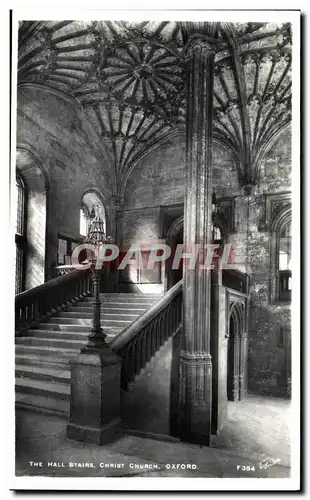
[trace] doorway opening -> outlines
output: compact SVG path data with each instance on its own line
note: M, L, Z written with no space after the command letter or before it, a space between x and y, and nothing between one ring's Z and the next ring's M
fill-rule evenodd
M243 304L235 303L231 305L228 326L229 330L227 348L227 397L228 401L232 401L241 400L245 391L244 385L245 381L245 342L244 329L245 319L244 315L245 313Z
M227 349L227 398L230 402L235 400L234 387L235 368L234 350L235 334L234 321L231 315L229 326L229 333Z
M181 280L183 276L183 259L181 259L177 268L172 267L175 254L178 244L183 245L184 241L184 220L183 215L174 220L167 233L167 244L171 249L171 253L170 257L166 262L166 289L168 290ZM219 224L217 222L216 224L212 223L212 231L211 229L212 240L211 240L213 244L218 244L220 248L216 253L218 257L221 253L221 251L224 239L223 238L223 232Z

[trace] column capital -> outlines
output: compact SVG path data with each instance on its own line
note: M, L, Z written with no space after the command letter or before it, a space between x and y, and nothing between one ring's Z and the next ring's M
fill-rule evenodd
M184 57L188 58L192 57L194 53L200 54L204 56L212 56L214 57L216 53L216 49L214 45L210 40L210 37L206 35L198 33L194 33L196 34L191 35L188 40L184 48Z
M199 34L192 35L189 39L184 48L184 54L187 59L191 57L195 54L200 54L206 57L209 56L215 56L216 51L214 47L210 42L208 36L203 35Z
M206 364L206 365L212 362L212 360L211 356L209 352L196 352L192 353L187 351L181 351L180 357L183 363L193 366L199 364Z

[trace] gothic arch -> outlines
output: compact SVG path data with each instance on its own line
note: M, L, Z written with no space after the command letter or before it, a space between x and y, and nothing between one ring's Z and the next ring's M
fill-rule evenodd
M271 230L270 245L270 300L272 304L278 302L279 298L280 283L279 282L279 241L282 230L292 221L292 208L290 202L281 209L271 222L270 226Z
M255 176L256 174L258 179L260 182L261 170L261 166L268 152L273 146L281 136L283 133L291 129L291 125L292 123L290 119L289 121L283 124L274 132L261 150L259 155L257 158L255 168L256 171Z
M107 217L106 202L105 198L102 194L96 187L91 187L93 188L88 188L84 190L81 198L81 208L84 212L88 220L89 219L93 208L97 211L104 223L105 231L107 231Z
M176 219L174 220L168 229L167 234L167 241L171 240L171 238L173 238L178 235L183 228L184 226L184 216L182 215Z
M18 84L17 89L19 91L24 89L27 90L42 91L53 95L61 99L71 105L75 109L78 118L82 123L86 125L87 132L91 135L91 137L96 139L96 146L103 156L106 163L107 163L109 172L113 173L113 162L107 150L104 146L102 142L102 138L98 134L95 128L92 124L82 106L78 100L74 97L58 89L51 87L46 84L32 83L28 83L24 82ZM92 145L92 140L88 142ZM18 106L18 99L17 101L17 108Z
M24 277L25 289L29 289L39 285L46 281L47 271L46 260L47 262L47 245L46 245L48 226L48 201L49 183L47 175L44 168L37 155L32 148L23 143L18 143L16 151L16 170L20 173L26 188L26 197L25 201L26 209L26 239L27 243L24 260Z
M227 334L228 339L227 346L227 396L228 400L233 401L242 399L245 393L246 356L246 352L245 317L246 312L244 303L237 301L233 301L230 305L229 310L227 328L228 329Z
M127 183L133 171L140 161L144 158L150 153L158 148L170 140L179 137L186 141L186 135L185 131L176 130L169 133L163 137L156 141L150 145L143 151L135 156L131 162L121 182L120 187L120 197L124 198ZM213 138L213 143L221 146L226 148L230 153L232 157L233 164L236 171L239 182L241 178L240 160L234 148L230 143L228 139L219 131L215 131Z

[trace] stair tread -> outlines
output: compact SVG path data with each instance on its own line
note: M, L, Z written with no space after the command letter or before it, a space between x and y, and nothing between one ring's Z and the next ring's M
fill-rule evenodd
M82 342L83 345L85 343L80 340L74 339L64 339L52 337L47 337L49 338L43 337L33 337L28 336L24 337L19 337L19 339L29 341L29 339L34 339L37 341L42 341L43 343L45 342L56 341L59 343L65 343L63 344L71 343L72 345L77 344L75 345L80 346ZM24 345L22 342L17 345ZM87 336L85 340L87 341Z
M24 344L17 344L16 347L21 347L30 351L35 351L39 349L49 352L58 353L58 354L65 353L72 354L79 353L80 349L76 348L63 348L59 347L41 346L36 346Z
M59 318L74 317L83 319L88 319L88 315L87 318L80 317L82 316L79 315L88 314L92 317L92 312L87 313L89 312L83 311L84 312L79 311L75 312L76 311L67 311L60 313ZM127 313L122 313L123 316L130 317L135 317L139 315L140 314L135 314L131 312L125 312ZM106 315L119 317L120 313L120 311L112 313L110 312L103 313ZM75 316L70 316L73 315Z
M38 328L28 330L27 334L18 338L16 345L16 362L15 371L16 407L60 415L68 415L70 408L71 377L70 360L79 354L81 347L87 343L92 319L93 297L88 297L72 305L67 309L45 321L41 321ZM115 294L100 294L101 304L101 324L107 335L107 342L110 343L112 339L126 328L157 301L162 295L154 294L117 293Z
M40 337L40 334L45 336L48 332L49 333L53 335L77 335L81 337L81 339L87 339L90 332L89 330L76 332L72 331L51 330L45 329L36 329L34 330L28 330L28 332L32 334L31 335L27 335L27 337ZM109 329L114 331L111 333L118 332L119 332L123 330L122 328L113 328ZM107 328L105 325L105 330L106 332Z
M15 385L18 387L31 387L35 389L48 391L54 393L70 395L71 391L70 384L59 384L55 382L38 380L21 378L20 376L15 379Z
M25 354L21 353L18 353L16 357L27 360L39 360L41 359L39 354L37 355L33 353L29 353ZM43 357L42 355L42 360L46 360L48 359L48 361L57 363L58 361L60 364L64 364L64 362L62 359L61 362L57 356L50 356L49 358Z
M51 396L47 396L30 394L23 393L16 391L15 396L15 402L17 406L25 407L34 410L44 411L44 409L49 410L53 413L60 414L68 415L70 408L70 402L66 400L55 399Z
M89 334L91 325L87 325L65 324L60 324L55 323L57 324L43 325L46 327L41 330L53 332L51 331L54 331L67 333L71 332L73 333L77 333L77 332ZM121 331L128 325L122 325L118 324L113 326L104 324L106 325L100 325L103 327L105 331L109 331L112 333L116 331Z
M129 306L129 302L112 301L108 304L118 305L120 306L125 305ZM142 302L136 302L132 304L133 306L137 305L142 306L147 306L146 309L149 306L153 305L153 302L148 304L146 304ZM103 304L102 302L101 304ZM102 305L101 306L102 308Z
M45 334L48 332L55 334L57 332L54 330L50 330L50 331L46 329L31 329L33 330L28 330L28 333L36 334L38 333ZM81 335L79 336L83 337L87 338L90 332L84 331L86 332L80 331L82 332L76 332L76 334ZM74 334L75 332L73 332L67 331L69 332L64 332L62 333L70 334ZM31 335L27 335L26 337L31 337ZM59 331L58 332L59 334Z
M50 321L42 321L41 324L50 325L55 325L60 326L58 325L69 326L89 326L90 323L91 325L92 319L85 318L85 319L80 318L81 321L87 321L91 322L84 325L82 324L66 323L65 321L61 322L57 323L59 322L54 323ZM120 320L112 319L114 320L105 319L107 320L101 319L101 323L108 322L106 321L111 322L124 323L131 323L131 320ZM65 320L67 318L60 318L58 319L63 319ZM73 319L75 318L70 318Z
M31 373L46 374L57 377L58 376L68 379L68 383L71 379L71 373L69 369L60 368L39 367L40 366L30 365L24 365L17 363L15 367L16 370L19 371L27 372Z

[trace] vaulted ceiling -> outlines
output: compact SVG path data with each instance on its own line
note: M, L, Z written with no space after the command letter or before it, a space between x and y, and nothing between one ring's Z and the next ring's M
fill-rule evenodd
M19 34L18 83L34 83L56 89L77 99L107 148L114 159L113 182L115 194L124 183L135 163L148 149L171 134L185 129L187 84L187 64L184 49L189 34L196 30L203 31L203 23L154 22L147 21L138 23L103 21L86 22L70 21L57 22L46 21L42 22L20 22ZM231 24L219 23L216 38L208 37L216 52L214 90L214 135L231 149L235 157L241 183L248 184L255 181L259 161L269 143L291 120L291 33L289 24L275 25L264 23Z

